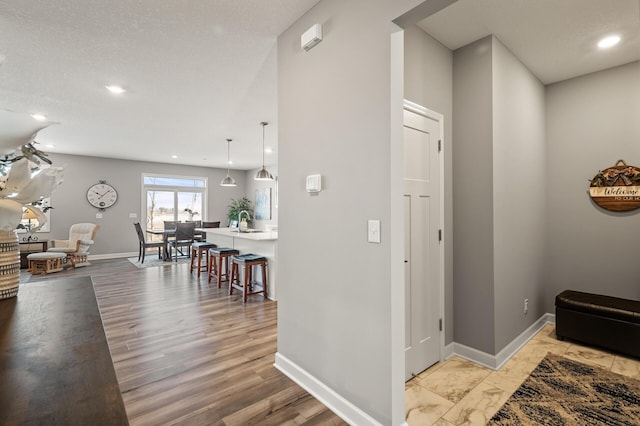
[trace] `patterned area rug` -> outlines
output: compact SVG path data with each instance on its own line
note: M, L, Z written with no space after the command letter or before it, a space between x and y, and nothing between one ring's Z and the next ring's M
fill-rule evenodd
M640 381L552 354L548 354L490 421L489 425L640 425Z
M157 253L152 253L152 255L146 254L144 263L140 263L137 259L137 257L127 258L132 264L139 268L143 268L165 266L171 266L179 264L189 263L191 258L183 257L179 257L177 262L175 261L165 261L157 258Z

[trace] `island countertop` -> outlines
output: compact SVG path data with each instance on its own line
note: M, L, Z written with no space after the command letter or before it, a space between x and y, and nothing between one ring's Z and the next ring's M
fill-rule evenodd
M196 228L206 236L206 241L214 243L219 247L229 247L239 250L241 254L252 253L266 257L268 261L268 280L267 291L269 299L276 300L277 266L277 245L278 231L239 232L235 229L225 228ZM258 273L255 278L258 282L262 280Z
M256 241L268 241L277 240L278 236L278 231L258 231L252 230L249 232L240 232L236 229L226 228L197 228L196 231L203 232L207 234L218 235L229 237L238 238Z

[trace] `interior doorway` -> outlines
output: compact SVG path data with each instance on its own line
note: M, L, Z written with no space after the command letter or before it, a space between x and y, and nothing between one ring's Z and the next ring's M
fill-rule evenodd
M411 102L405 100L403 123L404 192L405 312L405 380L409 380L415 375L441 360L443 344L443 300L442 200L443 186L442 170L443 166L442 155L443 116Z

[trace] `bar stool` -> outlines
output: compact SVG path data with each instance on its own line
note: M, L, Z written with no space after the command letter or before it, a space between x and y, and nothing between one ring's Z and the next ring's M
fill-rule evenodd
M208 271L207 253L209 249L218 247L215 243L206 242L193 242L191 245L191 251L190 272L193 272L195 260L197 256L197 275L199 278L203 267L205 268L204 271ZM201 263L203 256L205 264L203 265Z
M232 256L232 265L229 289L229 294L231 297L234 288L243 291L243 303L246 303L248 295L263 293L264 297L267 298L267 261L266 257L249 253L251 254L238 255ZM253 281L253 266L258 266L262 267L262 283ZM242 264L244 271L244 279L240 281L239 268ZM256 285L259 289L255 289Z
M207 271L208 275L208 281L211 282L212 276L216 278L218 284L218 288L220 288L223 281L228 281L230 276L229 269L229 259L231 256L239 254L239 251L232 248L222 247L218 247L209 249L208 254L209 258Z

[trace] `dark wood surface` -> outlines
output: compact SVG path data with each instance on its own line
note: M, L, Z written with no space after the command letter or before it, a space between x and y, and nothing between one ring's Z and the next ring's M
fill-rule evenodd
M28 263L27 256L32 253L36 253L43 252L47 251L48 247L48 240L39 240L35 241L20 241L19 245L21 264L21 268L28 268Z
M43 276L23 272L22 277L34 282L58 276L72 277L91 274L123 399L131 425L183 425L187 426L286 425L347 425L341 419L273 366L277 339L277 303L260 297L250 297L245 305L240 294L229 297L226 282L219 289L214 279L210 284L206 274L189 273L189 264L166 263L158 267L138 268L126 259L92 260L90 266Z
M0 425L127 425L128 421L109 350L90 277L70 277L21 285L17 298L0 300Z

